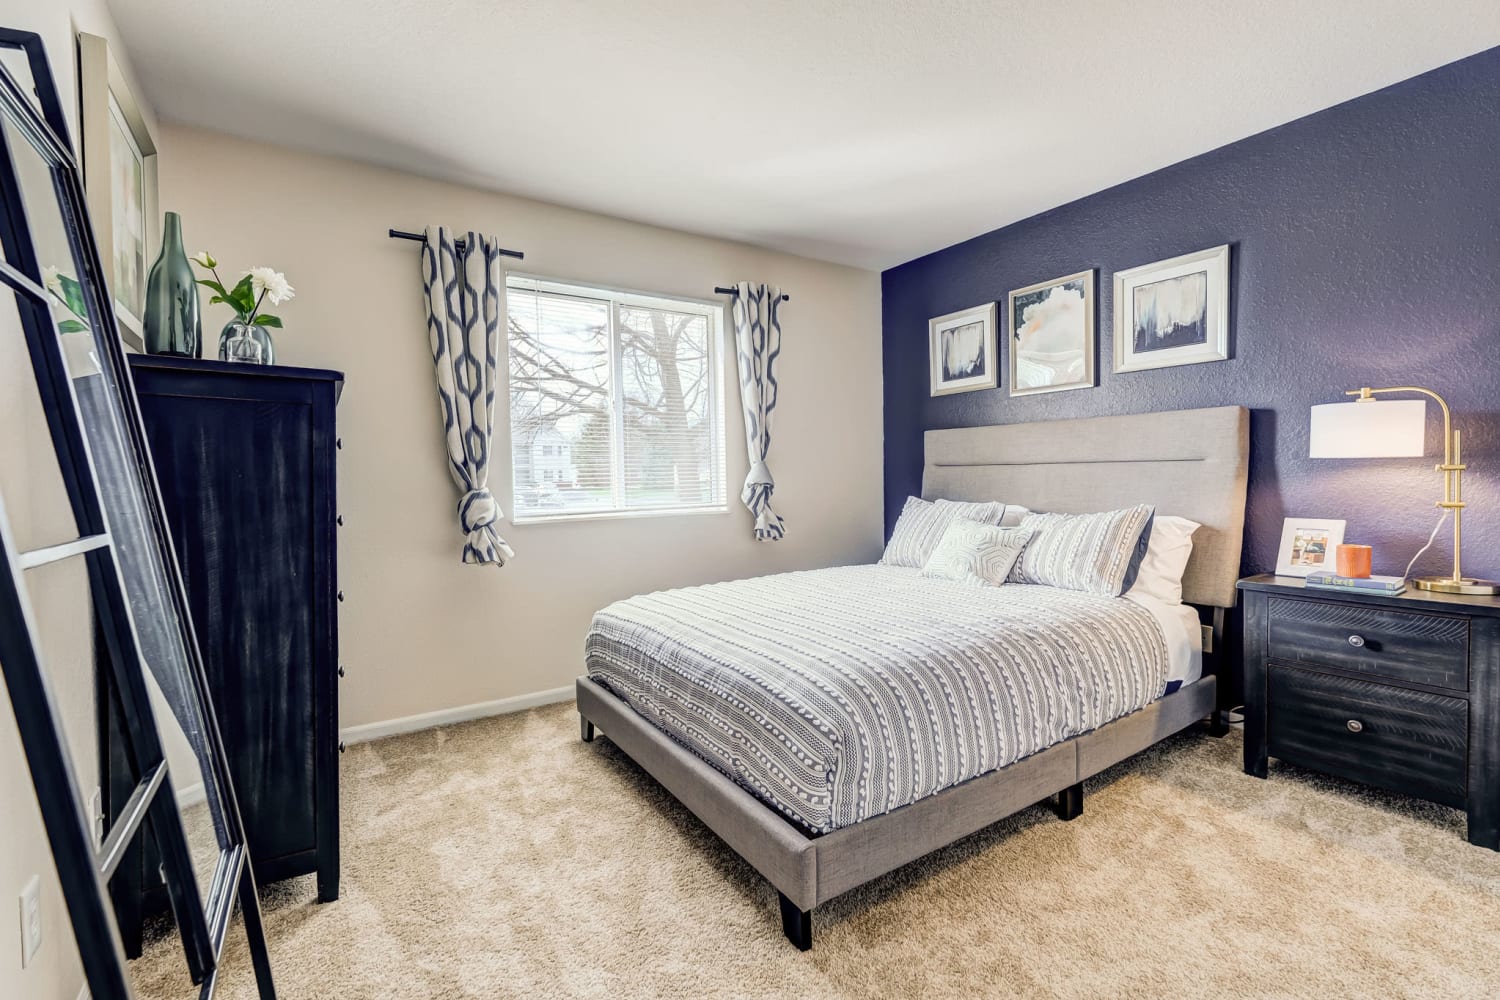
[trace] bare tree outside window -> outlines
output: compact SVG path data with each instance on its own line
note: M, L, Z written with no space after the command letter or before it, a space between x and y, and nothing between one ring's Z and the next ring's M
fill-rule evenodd
M718 316L712 307L565 286L515 287L508 292L512 448L518 516L545 516L612 511L724 507L723 447L717 364Z

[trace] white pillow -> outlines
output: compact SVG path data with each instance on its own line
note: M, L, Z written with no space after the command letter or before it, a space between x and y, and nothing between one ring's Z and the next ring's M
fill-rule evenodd
M1182 578L1192 551L1192 535L1201 524L1181 517L1156 515L1146 554L1139 567L1135 582L1125 596L1146 595L1173 605L1180 604L1182 600Z
M977 586L1001 586L1033 534L1028 528L994 526L964 519L955 519L950 522L937 546L921 570L923 577L946 579Z
M1147 548L1144 533L1150 529L1154 508L1148 505L1138 505L1121 510L1079 514L1031 513L1021 524L1036 532L1012 571L1010 579L1015 582L1037 584L1113 597L1119 596L1130 585Z
M909 497L897 522L880 561L881 565L920 568L924 566L952 520L960 518L998 526L1006 516L1006 504L999 502L957 502L945 500L928 501L915 497Z
M1007 504L1003 515L999 523L1000 527L1018 527L1032 511L1022 506Z

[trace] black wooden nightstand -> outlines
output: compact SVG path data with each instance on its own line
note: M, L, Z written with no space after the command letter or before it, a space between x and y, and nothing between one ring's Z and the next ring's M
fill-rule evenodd
M1468 842L1500 851L1500 606L1500 599L1431 593L1412 589L1395 596L1307 588L1301 579L1260 575L1238 582L1244 594L1245 772L1265 779L1269 756L1350 779L1468 810Z

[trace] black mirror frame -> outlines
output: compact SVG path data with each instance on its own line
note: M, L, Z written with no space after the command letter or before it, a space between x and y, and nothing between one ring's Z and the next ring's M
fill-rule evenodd
M90 990L100 1000L130 997L124 953L107 890L109 876L142 827L149 827L162 854L169 898L180 929L189 973L206 998L212 995L229 926L237 903L243 912L261 999L275 1000L254 878L237 802L140 415L108 295L64 115L40 35L0 27L0 48L23 51L30 69L36 100L30 98L5 66L0 65L0 112L48 163L78 277L85 294L99 360L109 371L119 403L118 419L142 486L155 552L165 573L190 673L187 708L204 721L206 754L198 762L220 805L221 851L205 909L202 902L147 694L139 648L93 468L36 256L8 139L0 133L0 280L15 296L40 395L81 539L67 546L86 560L98 629L125 713L126 731L142 782L99 852L95 852L58 717L36 650L20 563L0 504L0 524L8 566L0 576L0 659Z

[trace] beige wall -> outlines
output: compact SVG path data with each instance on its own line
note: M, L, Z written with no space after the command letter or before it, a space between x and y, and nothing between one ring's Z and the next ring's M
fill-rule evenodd
M84 981L8 698L0 685L0 868L0 997L33 1000L76 1000ZM7 508L20 545L59 538L72 528L46 472L52 451L39 410L13 305L0 310L0 442L0 476ZM92 758L92 657L89 639L86 582L78 567L57 566L28 574L35 610L48 638L49 668L74 740L80 783L86 796L97 780ZM132 77L128 54L118 47L116 30L104 0L0 0L0 26L38 32L43 37L68 116L73 142L77 143L76 32L85 31L107 38L128 79ZM31 967L21 970L18 897L31 875L40 874L43 885L44 942ZM142 109L154 126L150 108Z
M343 726L356 726L559 688L580 673L583 640L592 612L610 601L644 591L767 573L876 559L882 540L880 289L879 275L199 131L164 125L160 133L162 207L182 213L188 250L210 249L227 273L265 264L285 271L298 292L295 301L277 310L287 327L275 335L279 362L339 369L348 377L338 416L344 447L339 457L340 558L342 659L350 672L341 696ZM430 223L478 229L527 254L517 271L629 289L712 299L713 286L742 279L780 283L789 291L771 467L778 481L774 504L787 520L788 537L780 543L755 543L748 513L734 501L730 514L501 527L518 556L501 570L461 565L455 489L446 470L435 387L424 323L417 245L387 238L388 227L417 230ZM736 390L728 407L729 493L736 497L747 468ZM511 511L508 439L501 437L490 482L504 508ZM204 302L206 350L214 351L227 309ZM736 385L726 351L727 385Z

